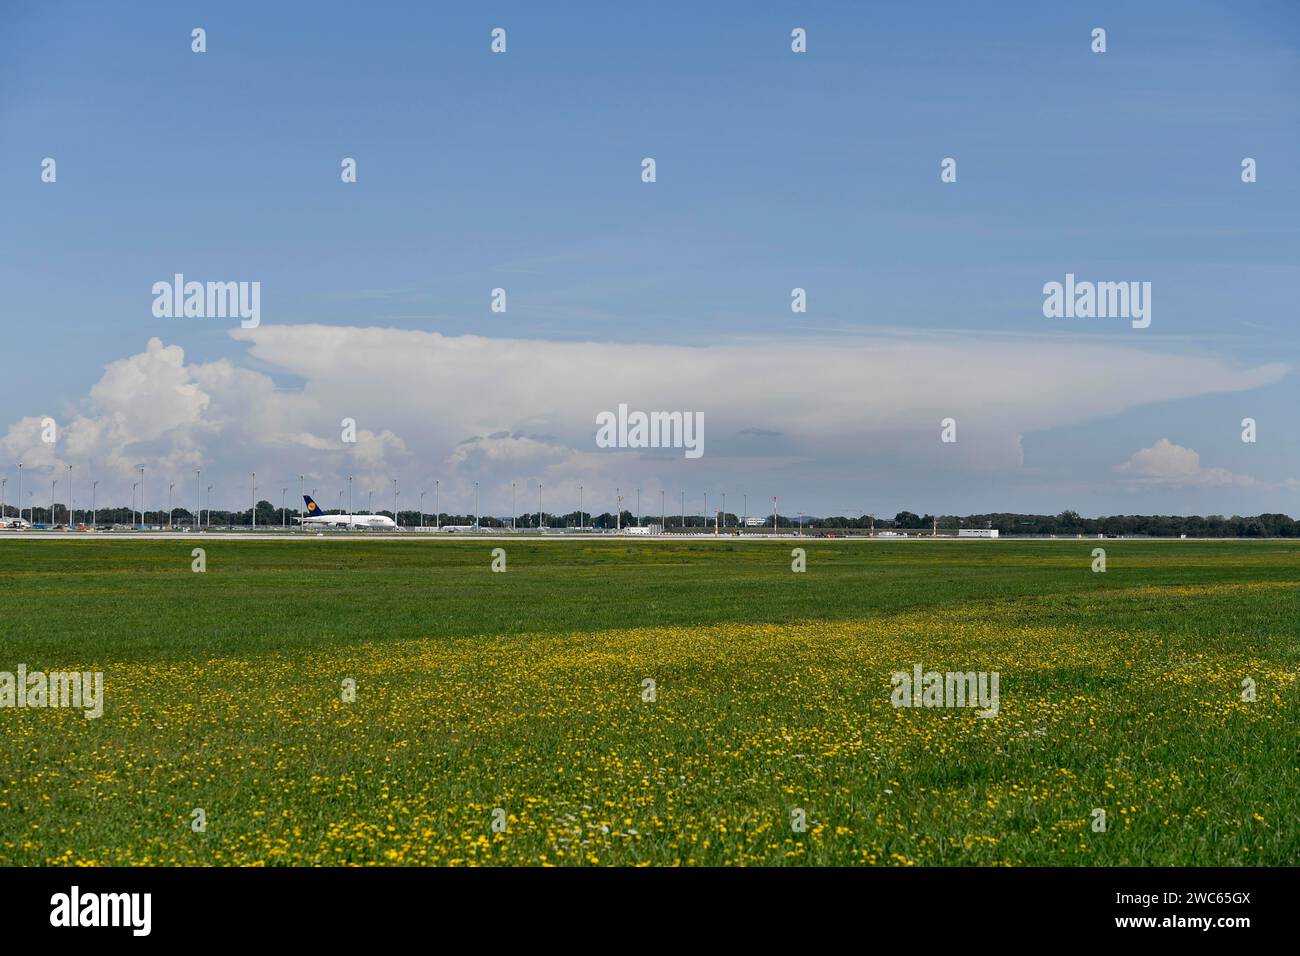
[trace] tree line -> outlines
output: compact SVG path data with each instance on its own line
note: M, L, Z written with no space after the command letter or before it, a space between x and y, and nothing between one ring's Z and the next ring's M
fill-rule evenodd
M1088 518L1068 509L1056 515L1001 513L938 516L901 511L891 518L868 515L824 517L778 515L775 526L781 529L803 528L809 531L954 531L958 529L997 529L1001 535L1110 535L1164 537L1300 537L1300 522L1278 512L1247 516L1120 515ZM621 513L525 513L514 517L513 526L520 529L587 528L605 530L638 525L638 516L627 509ZM99 526L120 526L195 527L195 513L185 508L147 511L143 517L127 507L98 508L94 518ZM641 514L639 524L663 524L667 530L714 530L715 515ZM395 519L403 527L475 524L474 515L446 513L435 514L404 510ZM252 527L253 510L232 511L216 509L202 512L203 527ZM257 504L257 527L295 526L296 509L283 509L264 499ZM57 503L52 508L35 506L23 509L23 517L34 524L69 525L67 506ZM481 528L503 529L512 527L511 518L483 515L477 520ZM718 515L719 530L736 531L743 517L730 512ZM752 531L772 530L774 518L769 514ZM77 524L88 524L92 513L78 507L76 517ZM12 518L19 513L14 505L4 505L3 514ZM393 517L392 511L378 511L378 515Z

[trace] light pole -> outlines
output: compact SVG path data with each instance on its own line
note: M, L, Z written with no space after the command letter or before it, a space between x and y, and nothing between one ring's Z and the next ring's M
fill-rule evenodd
M252 528L254 531L256 528L256 489L255 472L250 473L251 478L252 500L252 510L251 514Z
M195 515L195 531L200 530L202 523L202 499L201 470L196 469L196 505L197 509Z
M175 484L176 483L172 482L169 485L169 504L168 515L169 513L168 528L169 531L174 530L174 518L173 495Z
M141 527L145 526L145 493L144 476L145 466L139 466L140 478L139 484L140 486L140 509Z
M681 493L681 524L683 532L685 531L685 496L684 489Z
M394 513L393 515L395 524L398 524L398 500L399 496L398 487L398 479L394 478L392 480L394 488Z
M347 523L348 530L352 530L352 476L350 474L347 480L347 490L348 512L349 520Z
M641 527L641 506L640 489L636 488L637 502L637 526Z
M475 530L480 530L479 503L479 481L474 482L475 488Z
M4 503L4 489L7 484L7 477L0 477L0 524L2 524L4 519L7 515Z
M214 487L210 484L206 488L207 496L207 508L208 522L207 527L210 528L211 518L211 492Z
M538 522L539 534L541 533L542 525L542 482L539 481L538 486L538 501L539 505L538 514Z
M368 499L367 514L373 514L373 490L368 491Z
M282 530L287 530L287 514L285 500L287 493L287 487L282 488Z
M50 514L49 523L52 530L55 524L54 513L54 501L57 484L57 478L52 480Z
M99 482L97 479L92 482L92 529L97 528L96 494L97 486Z
M133 483L132 490L131 508L132 514L132 521L134 526L136 519L137 490L139 486L139 481Z
M18 513L18 519L21 524L22 518L21 514L22 478L23 462L18 462L18 503L17 507Z
M778 500L776 496L773 496L772 500L773 504L773 529L774 537L777 532L778 520L778 513L777 509L778 505Z
M622 497L620 493L620 489L616 487L616 531L621 533L621 505Z
M579 532L583 531L585 526L583 510L583 486L580 482L579 489L580 504L579 511Z
M70 463L67 467L68 526L71 531L75 523L74 522L72 483L72 470L73 466Z
M706 491L704 494L704 506L702 514L702 527L705 533L707 533L708 496Z
M516 530L517 500L516 493L516 482L512 480L512 521L511 526L512 532Z
M742 532L743 530L743 526L747 521L747 493L743 497L743 511L744 513L742 519Z
M305 516L304 475L300 474L300 493L298 507L300 523L300 530L305 531L305 524L302 520Z
M665 497L665 493L663 489L661 489L661 532L666 531L666 516Z
M423 500L428 491L423 490L420 492L419 507L420 511L419 524L420 529L422 530L424 526Z
M440 484L439 480L435 480L435 531L440 530Z
M727 529L725 523L726 517L726 508L725 504L726 494L724 491L722 494L722 510L723 530ZM715 519L715 533L716 531L716 521Z

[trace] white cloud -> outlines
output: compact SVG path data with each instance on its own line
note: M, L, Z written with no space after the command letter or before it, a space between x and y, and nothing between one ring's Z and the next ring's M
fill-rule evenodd
M213 499L241 505L243 476L256 469L264 496L277 500L282 480L295 491L300 472L331 502L344 475L354 474L359 489L390 493L390 477L402 478L404 506L440 477L444 509L472 504L473 481L480 481L486 506L499 513L514 481L533 490L540 479L556 509L574 507L579 482L596 509L611 507L613 486L642 487L647 510L665 486L670 501L682 484L701 489L728 479L807 483L817 473L846 479L880 463L900 474L1013 474L1023 466L1022 435L1119 414L1146 403L1251 389L1277 382L1289 371L1279 363L1243 369L1219 358L1162 353L1110 344L875 338L819 343L783 343L705 347L502 339L377 328L267 325L231 332L271 374L301 378L301 390L278 390L271 375L227 360L187 364L182 349L151 339L144 352L111 363L83 401L58 419L68 422L58 447L40 445L38 416L12 424L2 442L8 457L45 468L73 462L83 474L124 479L126 500L133 464L145 462L152 482L193 483L194 468L229 476ZM594 416L621 403L635 409L703 412L706 421L704 458L688 462L678 453L597 450ZM1162 449L1132 464L1131 472L1146 482L1190 467ZM940 419L957 419L957 444L940 444ZM342 444L339 422L356 419L358 443ZM1196 467L1202 483L1219 474Z
M1201 466L1199 453L1192 449L1172 443L1166 438L1162 438L1153 445L1136 452L1125 462L1115 467L1117 471L1135 476L1131 480L1134 484L1164 486L1177 488L1190 487L1210 488L1217 487L1252 487L1261 485L1256 479L1221 468L1205 468Z

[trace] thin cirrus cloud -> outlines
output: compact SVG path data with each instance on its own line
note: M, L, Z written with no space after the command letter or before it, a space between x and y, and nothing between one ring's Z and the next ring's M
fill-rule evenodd
M1289 370L1277 362L1246 368L1218 358L1074 341L979 342L863 336L834 345L781 343L696 347L672 345L530 340L312 324L230 330L254 361L188 362L182 349L153 338L142 352L110 363L75 408L63 410L61 443L42 444L39 415L13 422L2 440L8 456L37 468L73 464L125 479L140 462L161 482L192 480L195 469L265 473L269 481L304 474L331 487L342 475L353 474L370 487L385 488L396 473L420 480L437 472L446 491L459 495L479 481L489 494L508 494L513 480L543 481L559 495L616 481L658 491L646 472L704 483L767 468L789 482L816 471L853 471L871 455L903 473L923 473L941 453L954 482L971 472L1013 473L1023 466L1023 435L1116 415L1146 404L1258 388L1280 381ZM689 463L672 454L596 449L595 416L622 403L634 409L704 413L705 456ZM1196 452L1158 443L1121 467L1122 480L1211 484L1224 477L1187 459ZM940 420L957 420L957 444L940 445ZM345 417L357 421L357 442L342 443L339 424ZM297 377L303 386L292 391L277 387L276 378Z

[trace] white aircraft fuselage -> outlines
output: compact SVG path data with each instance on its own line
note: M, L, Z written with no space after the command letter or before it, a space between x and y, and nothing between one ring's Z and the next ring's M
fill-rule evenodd
M397 526L393 519L384 515L364 514L351 515L347 514L328 514L298 519L304 527L325 528L337 528L371 530L396 530Z

